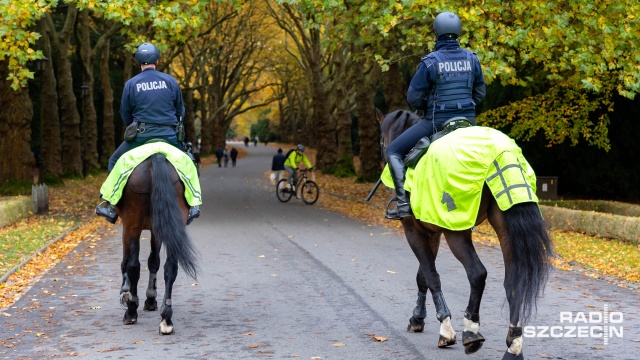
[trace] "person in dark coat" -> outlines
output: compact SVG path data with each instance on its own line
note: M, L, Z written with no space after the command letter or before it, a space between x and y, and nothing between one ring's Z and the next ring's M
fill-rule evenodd
M238 152L236 148L234 147L232 147L230 153L231 160L232 162L232 166L234 167L236 166L236 162L238 154Z
M216 155L218 167L222 167L222 159L224 155L224 151L223 151L222 147L219 147L216 151Z
M284 164L286 160L286 156L283 153L283 149L279 148L276 153L273 157L272 162L272 168L271 166L272 173L271 178L273 183L277 183L279 181L284 178L284 174L285 170Z

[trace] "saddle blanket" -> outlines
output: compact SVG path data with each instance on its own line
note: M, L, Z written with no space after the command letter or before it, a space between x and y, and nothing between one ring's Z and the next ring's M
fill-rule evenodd
M415 217L420 220L434 224L443 228L456 231L474 227L480 205L483 186L486 182L502 211L508 210L512 205L524 202L539 202L536 193L536 175L514 140L496 129L478 126L457 129L432 143L427 152L413 169L408 168L405 178L405 189L411 193L410 204ZM384 184L390 188L394 187L390 172L386 166L381 177Z
M138 165L155 153L160 153L164 154L169 162L173 165L184 185L185 189L184 195L187 202L190 206L202 205L201 190L197 170L191 158L184 152L174 146L162 141L157 141L144 144L125 153L119 159L103 184L100 190L103 199L107 200L113 205L117 204L121 197L129 176Z

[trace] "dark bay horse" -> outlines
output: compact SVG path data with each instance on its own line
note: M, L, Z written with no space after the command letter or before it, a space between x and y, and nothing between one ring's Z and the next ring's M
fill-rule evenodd
M124 189L122 197L115 208L123 223L123 259L121 265L123 279L121 289L121 303L126 309L123 320L124 324L135 324L137 321L139 301L137 287L140 276L140 265L139 256L141 231L150 230L151 252L148 259L149 279L144 306L145 312L158 310L156 286L157 273L160 266L160 251L163 244L166 249L166 261L164 267L165 289L161 312L160 334L166 335L174 333L172 319L172 288L178 272L178 264L189 275L195 279L197 273L196 250L186 231L186 223L189 207L184 197L184 186L175 169L162 153L156 153L138 165L132 172Z
M483 175L478 192L480 197L478 210L469 220L472 224L467 230L451 230L439 225L418 219L414 216L405 217L402 222L406 238L419 263L417 276L418 300L408 327L408 331L423 332L426 315L425 303L427 290L431 291L436 311L436 317L441 322L439 348L456 344L456 334L451 325L451 314L442 295L440 278L435 265L442 233L453 254L462 264L465 269L470 286L470 294L467 308L464 315L463 344L468 355L481 349L484 338L480 333L480 304L484 289L487 272L480 260L472 243L472 227L488 220L498 236L505 266L504 286L509 307L510 323L506 340L508 348L502 359L523 359L522 346L522 327L535 309L537 299L544 289L548 276L551 258L555 256L554 247L536 201L523 202L512 205L508 210L502 211ZM419 116L409 111L397 110L385 116L378 110L377 115L381 128L383 148L399 135L420 120ZM460 143L448 144L462 153L461 159L472 159L483 152L482 148L465 154L471 144ZM420 188L411 189L415 198L421 192ZM449 171L446 164L442 164L443 172ZM426 176L416 171L413 176ZM487 133L495 130L484 128ZM482 127L473 127L472 132ZM518 168L518 164L508 166Z

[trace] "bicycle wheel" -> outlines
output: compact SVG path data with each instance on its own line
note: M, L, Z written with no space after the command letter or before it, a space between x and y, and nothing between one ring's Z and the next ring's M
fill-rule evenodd
M287 179L281 179L276 185L276 194L279 201L284 202L288 202L291 198L293 194L290 190L287 190Z
M307 204L310 205L314 204L318 199L319 197L319 188L317 184L311 180L307 180L303 185L301 191L302 200Z

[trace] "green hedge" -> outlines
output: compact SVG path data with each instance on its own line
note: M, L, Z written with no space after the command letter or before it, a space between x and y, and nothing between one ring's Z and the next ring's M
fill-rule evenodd
M13 197L4 197L0 199L0 227L4 227L32 214L33 210L33 206L31 198L27 196L17 196Z
M569 209L587 211L593 211L603 213L619 215L623 216L640 217L640 205L620 202L601 200L559 200L555 201L540 201L540 205L555 206Z
M618 215L593 211L576 210L554 206L547 206L540 204L542 215L552 228L556 230L581 232L589 235L607 238L613 238L622 240L636 245L640 243L640 217L632 216ZM616 209L631 208L622 204Z

